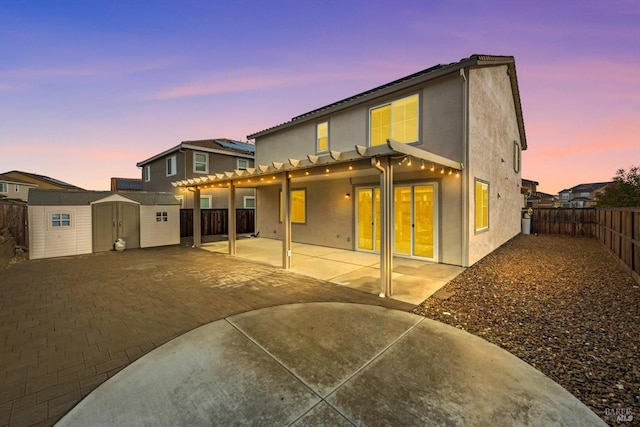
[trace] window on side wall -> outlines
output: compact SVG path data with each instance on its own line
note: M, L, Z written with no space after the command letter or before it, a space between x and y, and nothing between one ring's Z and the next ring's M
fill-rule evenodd
M176 156L174 155L169 157L166 160L166 176L172 176L177 174L177 171Z
M193 163L193 173L208 173L208 153L194 152Z
M328 122L318 123L317 126L316 132L317 146L317 152L325 152L329 150Z
M475 180L475 231L477 232L487 230L489 227L489 184L479 180Z
M419 96L416 94L382 105L372 108L369 115L369 130L370 146L384 145L389 138L401 143L410 143L418 141L418 131L419 123L418 104Z
M290 193L291 201L291 223L306 223L306 189L300 189L298 190L292 190ZM282 196L282 192L280 190L279 197L279 205L280 207L279 212L280 222L284 222L284 205Z
M246 159L237 159L237 169L240 170L246 170L249 166L249 161Z
M518 173L520 172L521 160L521 150L520 146L517 141L514 141L513 146L513 164L514 170L517 174Z
M203 209L209 209L211 208L212 200L212 196L201 196L200 199L200 208Z
M0 193L8 193L8 184L6 183L0 183Z
M70 213L56 212L54 213L50 213L49 216L50 221L49 222L50 226L55 229L70 228L72 225L72 217Z
M145 167L144 165L144 180L145 182L149 182L151 179L151 172L150 165L146 165Z
M243 204L244 208L252 209L255 208L255 196L244 196Z

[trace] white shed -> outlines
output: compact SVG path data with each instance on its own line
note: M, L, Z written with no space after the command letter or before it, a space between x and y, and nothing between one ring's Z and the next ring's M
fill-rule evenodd
M86 191L31 189L29 193L29 258L35 259L84 254L112 250L115 242L119 237L125 240L127 249L180 244L180 202L170 193Z

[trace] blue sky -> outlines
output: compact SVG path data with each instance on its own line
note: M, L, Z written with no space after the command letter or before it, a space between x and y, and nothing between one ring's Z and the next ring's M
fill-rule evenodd
M244 140L246 135L283 122L305 112L439 63L454 62L475 53L515 55L529 149L523 153L523 177L539 181L541 190L553 193L579 183L609 180L618 168L640 164L640 2L628 0L588 1L228 1L4 1L0 3L0 173L15 169L48 175L88 189L108 189L111 176L140 177L136 163L186 140L225 137Z

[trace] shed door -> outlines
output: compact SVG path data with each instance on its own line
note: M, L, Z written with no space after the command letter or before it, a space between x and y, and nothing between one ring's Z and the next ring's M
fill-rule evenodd
M127 248L137 248L140 246L139 227L139 206L133 203L119 202L107 202L103 203L94 204L92 208L93 246L93 252L99 252L108 251L113 249L113 245L116 239L121 238L125 240Z

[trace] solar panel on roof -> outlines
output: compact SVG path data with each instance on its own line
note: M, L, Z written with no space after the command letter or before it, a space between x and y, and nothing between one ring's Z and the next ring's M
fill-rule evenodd
M230 141L216 140L216 144L217 143L224 147L242 151L253 152L255 151L255 147L251 145L246 144L234 141Z

